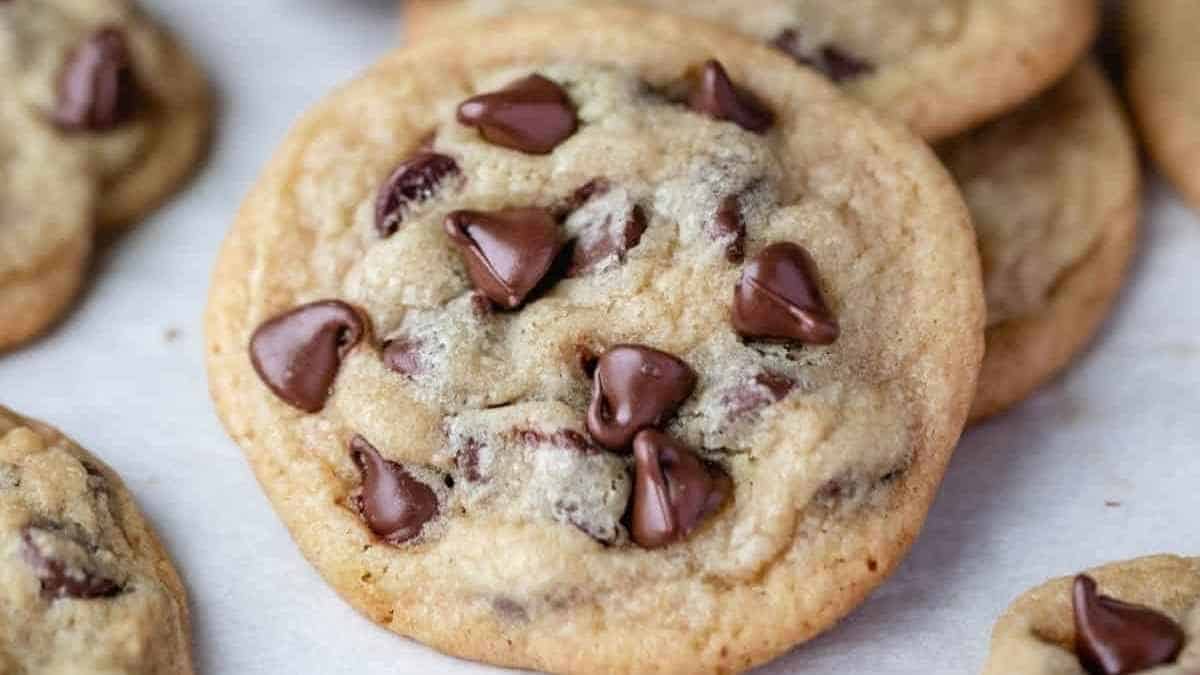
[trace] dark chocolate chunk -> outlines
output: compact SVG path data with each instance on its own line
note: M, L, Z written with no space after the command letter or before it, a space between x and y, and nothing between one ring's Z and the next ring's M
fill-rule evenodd
M433 197L447 180L461 175L459 167L453 158L432 152L421 152L397 167L382 186L377 196L375 225L380 236L387 237L395 233L403 222L407 211L412 205L421 203Z
M650 427L659 426L691 395L696 383L696 375L686 363L670 354L643 346L622 345L611 348L599 359L594 377L593 397L588 413L587 424L589 432L600 445L615 451L627 450L638 432Z
M492 212L458 211L449 215L445 223L446 232L457 246L476 289L501 308L514 309L520 306L549 272L565 243L561 227L547 210L527 208Z
M74 50L59 75L57 102L53 117L56 124L63 130L103 132L114 129L132 119L137 112L140 96L129 50L123 32L110 27L96 31Z
M402 544L419 536L425 525L437 516L439 508L438 498L432 488L415 478L399 464L384 459L372 445L359 435L350 444L352 458L362 474L361 492L354 500L359 511L373 533L392 544Z
M784 242L770 245L760 253L747 265L735 290L732 319L735 329L746 338L757 339L795 341L803 344L826 345L833 343L841 333L836 319L826 305L817 282L816 266L809 254L799 245Z
M607 260L614 257L623 262L627 253L639 244L647 226L646 217L641 207L635 205L628 213L621 215L609 213L603 219L588 224L574 244L570 265L567 272L567 277L575 277L589 274ZM617 217L621 219L618 227L614 227L614 221Z
M556 83L538 74L534 74L512 83L500 91L475 96L459 105L457 116L460 123L477 128L485 139L493 144L531 154L547 154L575 133L578 123L575 109L565 91Z
M382 357L386 366L393 371L411 378L423 372L423 365L420 359L419 351L421 347L421 341L410 338L402 337L387 342L383 347Z
M631 534L637 544L646 548L658 548L686 538L709 516L720 509L732 492L732 483L725 473L705 463L686 446L664 433L653 429L640 432L634 442L635 475L631 519Z
M785 376L769 372L762 372L749 381L732 389L722 397L721 402L727 408L730 419L735 420L769 406L787 397L796 386L796 382Z
M836 83L839 83L871 73L875 70L875 66L867 60L858 57L834 45L826 45L813 52L805 49L800 33L794 29L785 29L771 44L791 57L799 64L815 68Z
M697 82L693 84L693 88L689 98L689 104L695 110L719 120L732 122L751 132L758 133L765 133L774 124L774 115L761 101L750 92L733 83L722 65L715 60L709 60L703 67Z
M746 227L742 216L740 195L730 195L721 202L714 216L712 233L715 239L722 240L730 240L725 252L727 260L734 263L741 263L745 256L745 249Z
M40 582L43 595L50 598L91 599L113 597L122 591L118 583L87 569L73 569L66 563L49 555L39 547L34 535L36 528L27 527L22 530L22 556Z
M1076 652L1082 665L1093 675L1128 675L1173 662L1183 648L1185 636L1181 627L1169 617L1152 609L1127 603L1098 594L1096 582L1090 576L1080 575L1074 580L1073 591L1074 618L1076 631Z

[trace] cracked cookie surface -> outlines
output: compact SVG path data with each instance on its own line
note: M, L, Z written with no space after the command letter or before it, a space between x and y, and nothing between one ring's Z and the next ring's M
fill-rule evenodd
M978 233L988 305L987 351L972 417L980 420L1018 403L1065 367L1098 330L1119 292L1134 253L1140 201L1140 172L1134 141L1116 95L1095 64L1085 63L1063 82L1014 113L939 147L939 153L962 189Z
M998 621L993 634L991 654L984 670L985 675L1027 674L1032 675L1073 675L1135 673L1159 675L1186 675L1200 671L1200 559L1163 555L1110 564L1090 570L1082 575L1053 580L1020 596Z
M798 62L824 72L864 102L903 121L927 139L936 140L961 132L1017 106L1064 75L1092 41L1098 24L1096 4L1087 0L1072 0L1050 3L1035 0L765 0L749 3L738 0L624 0L629 3L711 20L773 45ZM410 0L404 3L408 34L423 37L453 31L458 23L532 10L550 10L610 4L615 0Z
M343 596L377 623L456 655L504 665L568 672L729 672L769 660L834 624L894 569L919 529L967 413L982 352L983 298L976 251L965 208L945 171L923 145L769 49L700 23L627 9L599 9L506 21L396 53L308 113L289 136L244 206L218 261L207 317L210 385L218 410L304 553Z
M51 428L0 407L0 572L3 600L0 604L0 671L7 673L67 674L84 672L117 675L183 675L192 673L186 593L172 564L118 477L107 466Z

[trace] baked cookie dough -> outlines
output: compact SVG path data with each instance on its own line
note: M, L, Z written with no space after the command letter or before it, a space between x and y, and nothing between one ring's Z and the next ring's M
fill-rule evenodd
M118 675L189 675L194 672L190 654L189 621L185 590L168 557L118 476L108 467L52 428L0 407L0 672L48 675L91 673Z
M1190 0L1138 0L1122 3L1127 85L1130 100L1143 137L1154 160L1194 207L1200 208L1200 173L1196 169L1200 164L1200 87L1196 81L1196 73L1200 71L1200 47L1194 38L1193 28L1200 20L1200 4Z
M997 413L1023 400L1065 367L1087 344L1104 320L1120 290L1135 249L1136 229L1140 206L1140 170L1134 142L1116 96L1095 63L1086 63L1060 84L1019 111L940 147L940 154L960 184L978 231L988 305L987 349L972 418L978 420Z
M898 564L921 525L971 404L983 343L984 305L974 237L962 199L935 156L908 132L863 108L770 48L689 19L611 7L504 20L399 51L310 111L292 131L243 206L218 262L207 317L209 380L218 411L304 553L342 596L375 622L459 657L554 672L658 673L737 672L773 658L829 627L864 599Z
M1063 76L1091 43L1098 27L1098 4L1092 0L784 0L622 0L627 3L706 18L772 44L799 63L816 68L842 84L848 92L877 109L908 123L918 134L934 141L965 131L1021 104ZM615 2L611 0L408 0L405 4L407 33L421 37L453 32L465 20L493 17L519 11L578 7Z
M0 108L0 311L7 319L0 329L0 351L42 333L71 304L83 276L95 231L115 228L142 217L174 190L201 158L210 125L209 93L203 77L181 47L130 3L122 0L8 0L0 3L0 76L7 90Z
M1024 594L1001 617L993 633L991 654L984 675L1126 675L1136 673L1159 675L1190 675L1200 671L1200 559L1162 555L1106 565L1077 576L1057 579Z

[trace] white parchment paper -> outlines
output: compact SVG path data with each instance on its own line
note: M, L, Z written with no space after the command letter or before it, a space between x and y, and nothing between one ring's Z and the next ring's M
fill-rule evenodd
M212 157L193 182L176 200L99 254L94 282L69 320L49 338L0 360L0 402L59 427L118 468L163 536L191 589L197 655L203 673L242 675L488 673L498 670L450 659L380 629L342 603L300 556L212 411L206 390L201 319L214 255L244 194L296 115L333 87L353 76L396 42L394 0L144 0L190 43L222 94L218 133ZM994 619L1017 594L1047 578L1113 560L1159 552L1200 553L1200 222L1160 180L1149 180L1142 247L1133 278L1103 336L1071 372L1016 411L966 435L923 535L899 573L846 622L825 636L760 671L766 673L960 674L979 672Z

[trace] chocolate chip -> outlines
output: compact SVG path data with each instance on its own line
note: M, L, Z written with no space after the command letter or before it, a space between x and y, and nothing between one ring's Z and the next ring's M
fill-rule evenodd
M829 78L838 83L874 72L874 66L868 62L844 51L835 46L830 45L822 48L821 52L822 70Z
M635 542L644 548L658 548L686 538L710 515L718 511L732 492L732 485L728 476L718 469L707 465L682 443L657 430L646 430L638 434L634 442L635 478L631 516L631 533Z
M65 562L55 558L43 551L34 537L35 528L27 527L22 530L22 556L41 583L42 593L49 598L95 599L115 596L122 591L118 583L86 569L73 569ZM80 545L75 542L69 542L76 547Z
M1097 583L1090 576L1080 575L1074 580L1073 593L1074 616L1076 632L1076 652L1082 665L1093 675L1127 675L1174 662L1183 647L1185 637L1182 628L1170 618L1152 609L1127 603L1097 593Z
M392 544L402 544L420 535L424 526L438 515L438 497L429 486L415 478L399 464L384 459L370 443L359 435L351 441L351 456L363 477L361 492L354 500L359 511L373 533Z
M454 460L457 468L469 482L481 483L484 479L479 467L481 461L479 456L482 446L475 438L469 438L461 448L456 452Z
M740 195L731 195L722 200L714 216L712 232L715 239L722 240L730 240L725 252L727 260L734 263L739 263L743 261L745 256L745 249L746 227L742 216Z
M457 116L460 123L477 128L485 139L493 144L531 154L547 154L576 132L578 124L575 110L565 91L556 83L538 74L534 74L510 84L502 90L473 97L459 105Z
M806 50L800 33L794 29L786 29L770 43L793 58L797 63L817 69L833 81L838 83L872 73L875 69L873 64L833 45L826 45L813 52Z
M603 178L595 178L574 191L567 201L565 209L568 213L577 210L596 197L606 194L611 188L610 182Z
M123 33L115 28L103 28L93 33L75 49L60 74L54 120L60 128L70 131L109 131L132 119L136 113L140 97L130 54Z
M309 413L319 412L324 406L343 359L362 339L366 331L363 318L357 310L342 301L321 301L298 307L261 325L252 336L250 347L252 363L259 376L276 395L290 405Z
M593 397L588 413L587 426L590 434L601 445L613 451L627 450L638 432L649 427L660 426L691 395L696 383L696 375L687 364L670 354L643 346L621 345L612 348L599 358L594 378Z
M814 345L829 345L838 338L840 331L837 321L827 307L816 281L816 267L810 255L801 246L784 242L770 245L760 253L747 265L735 290L732 319L735 329L745 338L794 341Z
M386 366L393 371L411 378L421 373L423 368L419 352L422 342L411 338L398 338L384 343L382 357Z
M448 215L444 229L459 249L468 273L476 288L495 304L505 309L514 309L520 306L550 270L564 244L561 228L549 212L542 209L525 208L492 212L458 211Z
M432 152L421 152L397 167L381 187L376 200L376 228L381 237L388 237L395 233L402 223L411 204L423 202L433 197L448 179L462 175L459 166L453 158Z
M774 115L762 102L750 92L733 83L722 65L715 60L710 60L704 65L697 82L693 86L689 101L691 108L719 120L732 122L751 132L764 133L774 124Z
M566 274L569 277L582 276L593 271L606 261L614 257L619 261L623 262L627 253L638 245L647 227L646 216L641 207L636 205L622 218L619 227L612 227L617 214L607 213L602 219L587 225L574 245L570 264Z
M748 382L734 388L722 397L721 402L728 410L730 419L737 419L771 405L786 398L794 389L796 385L795 381L785 376L769 372L762 372Z

